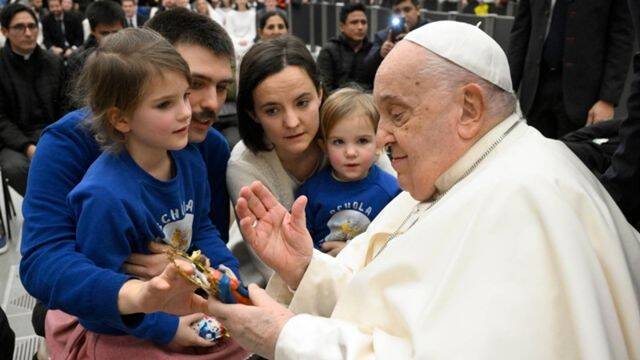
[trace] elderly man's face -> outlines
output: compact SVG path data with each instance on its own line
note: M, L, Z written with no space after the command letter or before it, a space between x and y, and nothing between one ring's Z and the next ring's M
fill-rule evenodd
M411 194L413 198L423 201L429 199L435 191L435 182L460 156L461 147L456 130L456 119L461 113L460 107L456 105L455 94L445 94L437 88L438 81L427 73L419 74L425 67L424 60L427 55L426 50L408 41L401 41L387 56L379 68L375 79L374 98L381 115L377 134L378 142L390 148L392 164L398 175L400 186Z

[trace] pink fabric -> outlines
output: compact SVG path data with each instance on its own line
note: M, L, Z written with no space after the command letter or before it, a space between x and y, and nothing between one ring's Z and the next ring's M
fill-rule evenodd
M247 359L251 354L246 351L233 339L227 338L221 343L210 348L185 348L183 352L177 352L148 341L125 335L119 336L98 334L88 331L80 324L76 318L58 310L49 310L46 316L45 325L46 341L52 360L97 359L117 359L121 360L132 359L175 359L196 360L207 359L211 360L220 359Z

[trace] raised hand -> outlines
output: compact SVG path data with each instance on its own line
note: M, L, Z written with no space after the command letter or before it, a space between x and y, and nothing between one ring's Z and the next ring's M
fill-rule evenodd
M313 249L312 239L306 227L305 213L304 209L307 202L307 198L303 196L295 200L290 213L283 207L262 183L255 181L251 186L242 188L237 202L236 209L241 230L245 239L264 263L276 271L290 287L296 289L311 260Z

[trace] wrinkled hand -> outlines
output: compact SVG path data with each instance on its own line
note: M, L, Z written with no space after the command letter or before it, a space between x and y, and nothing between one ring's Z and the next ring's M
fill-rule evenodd
M174 337L168 345L169 348L180 353L189 347L209 347L215 345L215 342L208 341L198 335L198 334L195 330L191 328L191 324L202 319L205 315L202 313L198 313L180 317L178 328Z
M321 246L321 249L328 254L335 257L336 256L342 251L346 245L346 241L326 241L328 242L324 242Z
M313 249L312 239L306 227L305 213L304 209L308 199L302 195L294 203L290 214L261 182L256 181L249 187L242 187L236 207L240 228L245 239L264 263L276 271L290 287L296 289L311 260Z
M123 269L125 273L133 275L141 279L146 280L150 279L161 274L169 263L169 260L165 252L170 249L169 245L153 241L149 245L150 254L131 254L123 265Z
M613 119L614 113L614 107L611 103L601 100L597 101L589 111L586 125L591 125L598 122Z
M259 355L270 359L274 358L276 344L281 331L288 320L293 317L294 313L275 301L262 289L253 283L249 287L249 295L253 305L249 306L240 304L224 304L213 298L209 298L208 313L223 323L233 337L246 349Z
M169 264L161 274L147 281L143 281L134 279L125 282L118 294L118 308L121 314L148 313L161 311L177 315L191 314L201 312L206 309L207 303L205 299L194 293L196 286L181 276L175 264ZM193 270L192 266L184 261L176 260L176 263L185 274L192 274Z

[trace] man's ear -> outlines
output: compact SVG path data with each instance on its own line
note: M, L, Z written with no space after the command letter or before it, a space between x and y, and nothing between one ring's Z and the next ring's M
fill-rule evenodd
M113 107L107 111L108 120L112 127L123 135L129 133L131 130L130 120L128 116L125 116L123 112L117 108Z
M5 38L9 37L8 36L8 29L7 29L3 27L2 28L1 26L0 31Z
M469 140L474 139L482 129L485 112L485 107L486 95L481 86L475 83L470 83L462 87L462 112L457 125L458 134L462 139Z

